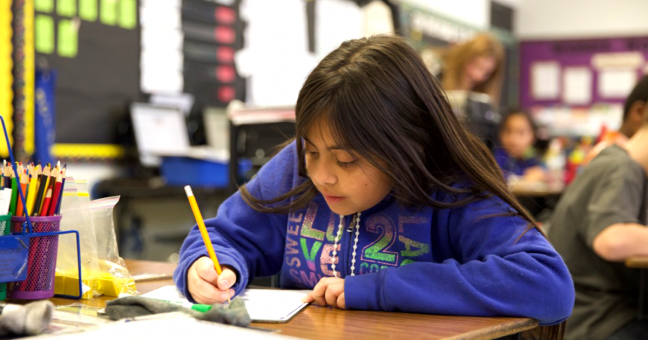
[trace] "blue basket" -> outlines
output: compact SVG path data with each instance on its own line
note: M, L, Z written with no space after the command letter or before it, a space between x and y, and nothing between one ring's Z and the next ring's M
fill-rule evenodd
M171 186L181 186L190 185L194 187L209 187L226 188L229 184L229 164L225 162L220 162L184 157L163 157L162 163L160 169L162 175L165 179L166 183ZM248 160L240 160L238 169L240 175L244 174L251 169L252 163Z
M0 262L3 270L0 270L0 282L14 282L11 287L13 292L19 291L19 294L13 297L23 299L38 299L51 297L49 290L43 290L42 281L30 279L30 276L36 275L45 270L41 267L35 269L34 264L47 257L52 266L50 271L53 276L58 248L58 235L74 234L76 241L77 265L79 280L79 295L70 295L56 294L57 297L80 299L82 298L81 256L79 232L75 230L61 231L51 231L50 229L57 230L62 216L35 217L34 220L42 219L56 220L56 228L34 228L29 216L25 214L23 222L22 217L15 217L19 221L10 235L0 235ZM18 173L17 166L9 140L4 118L0 115L0 121L14 173ZM22 187L17 185L18 199L26 206L25 194ZM45 245L45 251L38 246L32 247L32 240L35 245ZM56 239L56 245L50 247L53 239ZM51 227L52 221L47 221ZM17 290L12 289L18 286Z

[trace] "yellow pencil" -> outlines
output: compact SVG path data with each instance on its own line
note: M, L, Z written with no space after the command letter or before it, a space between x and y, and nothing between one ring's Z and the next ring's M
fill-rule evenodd
M45 194L49 186L50 180L50 174L51 170L49 162L45 167L43 171L44 178L40 181L45 180L44 188L43 191L43 195L40 201L37 206L38 206L40 210L45 199ZM37 211L33 213L38 213L38 211Z
M35 173L33 173L29 183L29 187L27 195L27 212L31 217L33 213L33 208L36 197L36 195L38 184L37 185L38 179L38 175Z
M189 202L195 218L205 245L209 255L214 264L214 267L218 275L221 276L222 270L215 253L211 239L210 239L200 211L196 200L193 194L191 187L188 185L184 187L184 188L189 200ZM231 302L228 291L228 302L232 303Z

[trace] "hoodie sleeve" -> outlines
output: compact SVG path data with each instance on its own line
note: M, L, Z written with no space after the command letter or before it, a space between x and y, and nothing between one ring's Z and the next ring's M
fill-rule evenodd
M219 207L216 218L204 220L220 264L232 266L237 271L237 282L233 288L238 295L255 276L269 276L278 273L282 263L286 236L287 214L275 214L261 213L251 208L243 199L239 190L234 195L225 200ZM289 191L299 180L297 173L296 147L294 141L268 162L246 186L252 195L260 199L271 199ZM174 273L174 280L177 287L190 301L195 302L188 291L187 282L187 271L198 258L208 255L198 228L195 224L181 247L179 264Z
M574 286L569 272L561 257L538 230L532 229L522 235L527 225L522 218L513 216L486 216L505 213L511 209L500 200L490 199L473 203L465 207L435 211L432 228L442 228L435 235L449 241L452 255L438 263L413 263L401 267L384 269L374 273L345 278L345 297L347 308L373 310L396 311L437 314L483 316L517 316L537 319L541 325L550 325L562 322L570 316L575 298Z

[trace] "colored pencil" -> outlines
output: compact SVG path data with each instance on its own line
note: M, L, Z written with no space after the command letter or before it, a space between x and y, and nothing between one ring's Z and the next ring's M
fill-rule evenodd
M23 194L23 195L27 195L28 175L24 173L20 175L20 184ZM17 201L16 215L14 216L22 216L24 211L25 211L23 203L21 198L19 194L17 196L18 203Z
M29 183L27 197L27 214L32 217L34 204L38 187L38 176L37 172L41 169L37 166L36 170L32 171L31 176Z
M49 188L49 184L51 180L52 169L49 163L48 163L45 168L43 174L44 174L45 184L43 191L44 194L46 193L48 188ZM41 199L41 206L40 204L39 208L42 208L43 203L44 199L44 196Z
M214 265L214 267L218 275L221 276L222 270L217 258L214 250L213 245L209 236L196 200L193 194L191 187L188 185L184 187L188 198L190 205L198 226L208 253ZM228 302L232 303L231 302L228 292Z
M62 199L64 195L64 191L66 179L65 175L66 173L66 166L64 165L62 173L62 181L59 198L58 200L55 214L60 216L60 212L62 203Z
M47 184L46 178L50 177L49 176L49 167L46 166L43 172L44 173L39 176L39 183L36 198L34 205L34 210L33 208L32 216L37 216L41 209L42 203L43 198L44 200L45 188Z
M52 190L50 189L48 189L44 199L44 202L40 211L39 216L46 216L46 211L49 206L52 196Z
M56 177L56 179L54 189L54 193L53 191L51 202L46 213L46 216L51 216L55 215L60 194L61 194L62 184L62 174L63 173L59 172Z
M10 212L13 216L17 216L15 215L16 211L17 201L16 199L18 194L17 186L18 188L18 180L15 175L12 169L11 172L11 186L12 194L10 204Z

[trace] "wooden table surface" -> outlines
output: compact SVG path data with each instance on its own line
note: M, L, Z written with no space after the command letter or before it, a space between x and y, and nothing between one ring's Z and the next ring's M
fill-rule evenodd
M524 318L482 317L469 317L383 312L343 310L310 305L286 324L253 323L252 326L261 328L278 329L280 334L308 339L330 340L335 339L371 340L389 338L406 339L410 338L423 339L492 339L535 328L538 324L535 320ZM132 275L147 273L171 273L176 265L171 263L131 260L125 260ZM173 283L172 279L138 282L136 287L141 294ZM104 306L106 301L112 298L101 297L93 300L80 300L81 303L92 306ZM58 305L70 304L72 300L55 298L51 300Z
M626 259L625 263L626 267L633 268L648 268L648 256L634 256Z
M557 196L561 195L564 189L562 188L537 188L522 186L516 186L514 185L509 187L513 195L520 197L520 196L527 197L540 197Z

